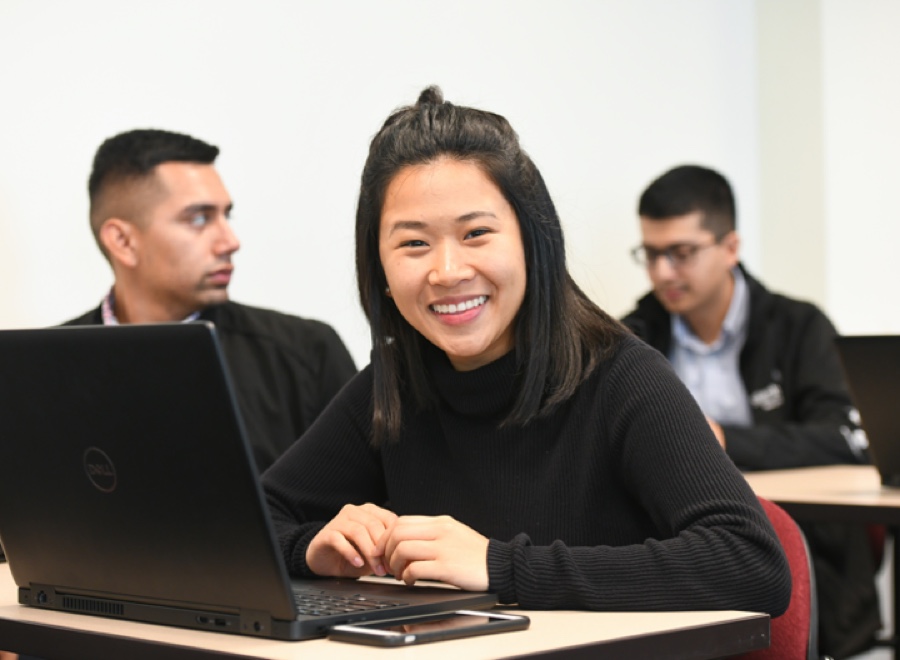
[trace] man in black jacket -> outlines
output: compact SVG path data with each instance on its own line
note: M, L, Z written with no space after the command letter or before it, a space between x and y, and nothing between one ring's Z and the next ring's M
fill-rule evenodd
M642 195L638 207L643 243L632 252L638 262L646 267L653 288L623 320L639 336L666 355L701 406L715 435L739 468L747 470L787 468L827 464L868 462L867 442L850 399L834 344L835 328L816 306L767 291L740 263L734 198L728 181L716 171L690 164L671 169L652 182ZM865 529L859 526L803 524L813 552L819 591L820 651L842 658L869 646L880 623L874 577L876 569Z
M214 322L236 391L237 400L259 470L263 471L312 424L334 395L357 372L351 356L336 332L324 323L230 302L227 290L234 270L232 256L241 246L229 222L232 203L214 165L219 148L186 135L158 130L134 130L111 137L98 148L89 181L90 220L95 240L114 271L114 284L99 306L68 324L154 323L205 320Z

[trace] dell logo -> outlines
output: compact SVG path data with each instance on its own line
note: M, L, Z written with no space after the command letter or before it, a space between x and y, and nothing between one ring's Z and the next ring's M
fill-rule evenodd
M109 493L115 490L117 483L117 477L115 467L108 455L101 450L95 447L90 447L84 451L83 459L83 463L86 475L93 486L102 492Z

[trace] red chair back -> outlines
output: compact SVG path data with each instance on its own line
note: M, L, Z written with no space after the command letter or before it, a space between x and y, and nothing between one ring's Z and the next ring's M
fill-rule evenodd
M817 623L814 576L811 572L811 562L807 545L802 532L796 523L781 507L763 498L759 499L782 544L790 567L792 580L791 600L787 610L782 616L771 619L770 632L771 643L768 649L745 654L741 657L747 660L798 660L818 658L817 647Z

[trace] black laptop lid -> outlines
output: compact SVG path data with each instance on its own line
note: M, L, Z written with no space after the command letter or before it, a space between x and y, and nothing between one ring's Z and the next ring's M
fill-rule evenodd
M288 620L296 616L283 564L278 558L252 458L241 435L241 424L213 328L203 323L105 327L72 327L0 331L0 438L4 449L0 474L0 535L16 582L153 602L260 610Z
M869 451L873 461L879 471L884 485L900 487L900 395L900 336L881 335L877 336L841 336L837 338L837 347L853 401L861 416L861 425L869 439Z

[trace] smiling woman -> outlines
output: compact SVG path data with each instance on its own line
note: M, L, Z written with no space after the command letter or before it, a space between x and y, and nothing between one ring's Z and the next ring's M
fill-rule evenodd
M372 331L372 362L341 391L313 426L262 478L287 565L296 575L392 575L410 584L419 579L441 580L462 588L496 592L500 601L536 609L657 610L740 609L781 614L790 599L790 575L781 547L754 494L715 439L696 404L661 355L638 340L582 293L567 272L561 223L541 175L502 116L445 102L436 88L428 88L414 105L392 113L372 142L362 177L356 223L356 259L359 294Z
M386 192L379 237L379 254L391 295L401 315L430 342L444 351L455 369L466 371L485 365L508 353L514 346L513 322L524 298L526 278L524 249L515 213L497 187L475 162L443 158L431 163L407 166L390 183Z

